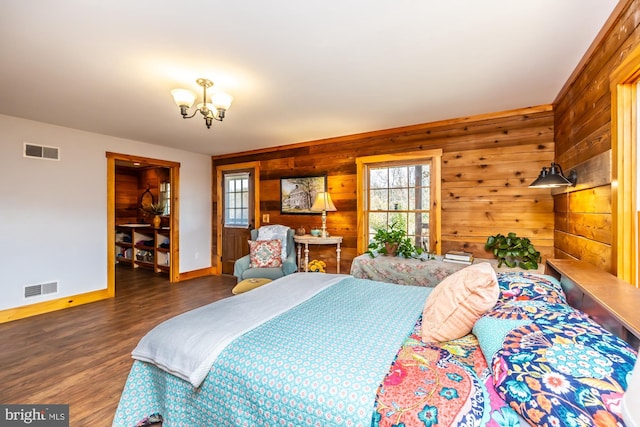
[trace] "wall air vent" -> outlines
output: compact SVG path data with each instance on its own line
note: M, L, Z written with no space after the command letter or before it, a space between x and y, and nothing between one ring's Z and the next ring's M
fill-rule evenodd
M32 144L30 143L24 143L24 157L38 158L52 160L59 160L59 148Z
M55 282L51 282L34 285L26 286L24 295L26 299L27 298L50 294L57 293L58 289L58 281L53 281Z

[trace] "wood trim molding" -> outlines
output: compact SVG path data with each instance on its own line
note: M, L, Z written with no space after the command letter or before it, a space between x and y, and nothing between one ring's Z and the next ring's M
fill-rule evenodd
M114 297L107 288L102 290L51 300L41 302L24 306L4 310L0 311L0 323L5 323L11 321L51 312L97 301Z
M612 158L611 179L612 201L612 228L613 240L612 244L613 272L621 279L636 285L637 249L635 240L636 232L636 226L635 222L637 206L636 200L637 188L637 117L638 113L637 104L637 85L640 81L640 46L637 46L610 75L611 99L611 134Z
M183 282L181 281L197 278L215 275L215 267L208 267L206 268L200 269L187 272L181 273L179 275L178 281Z
M223 173L226 171L253 169L254 206L255 228L259 228L261 223L260 212L260 162L257 161L232 164L220 165L214 165L216 173L216 183L215 181L217 207L216 212L216 252L212 261L214 265L214 270L216 275L222 275L222 231L223 225L222 220L223 216L222 207L223 207L222 194Z
M169 277L171 282L178 282L180 277L179 270L179 204L180 174L179 176L180 163L177 162L112 152L106 152L107 164L107 277L107 289L113 298L115 294L115 160L122 160L132 162L139 162L161 167L165 167L170 169L171 184L171 214L170 235L171 249L170 270Z
M389 164L397 163L418 162L422 159L429 159L432 165L431 176L431 182L433 198L431 202L431 210L430 235L433 240L433 244L430 250L441 254L441 166L443 149L434 149L402 153L365 156L356 158L357 178L357 253L362 254L368 249L368 222L365 216L365 212L368 208L366 195L369 191L366 178L369 165L382 163Z

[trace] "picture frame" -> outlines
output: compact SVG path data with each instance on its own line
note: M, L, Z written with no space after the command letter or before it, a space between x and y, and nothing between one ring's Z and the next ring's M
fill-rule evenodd
M325 192L327 187L327 175L319 176L293 177L282 177L280 181L280 198L281 214L310 215L321 215L321 212L310 210L317 194L321 192Z

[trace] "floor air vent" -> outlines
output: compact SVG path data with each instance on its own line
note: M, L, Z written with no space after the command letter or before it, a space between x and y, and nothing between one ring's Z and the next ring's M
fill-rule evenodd
M54 282L50 282L41 284L26 286L25 289L25 298L34 297L49 294L56 293L58 289L58 281Z
M44 146L26 143L24 145L24 156L26 157L47 159L54 160L59 160L59 148L55 147Z

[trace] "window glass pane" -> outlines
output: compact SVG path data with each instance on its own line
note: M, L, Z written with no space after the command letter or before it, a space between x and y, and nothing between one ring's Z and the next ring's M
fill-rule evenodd
M370 193L370 210L388 210L388 190L384 189L385 190L372 190Z
M416 173L420 174L419 173L421 167L422 166L419 165L415 166L409 166L408 169L408 186L411 187L415 187L416 185Z
M390 191L390 201L389 199L390 210L407 210L409 206L407 190L405 189L395 189Z
M407 223L408 225L407 216L407 212L390 211L389 216L388 223L389 225L393 224L397 224L397 228L407 230Z
M430 188L422 188L421 192L422 194L422 201L421 206L418 208L428 210L430 209L431 202L430 201Z
M370 170L369 182L370 188L388 188L388 168L377 168Z
M430 252L433 250L430 240L430 228L429 230L430 222L430 217L428 213L422 213L421 216L422 223L421 224L421 229L422 241L423 249Z
M428 163L427 165L423 165L422 176L422 186L425 187L429 187L431 184L431 175L430 166Z
M389 187L392 188L408 187L407 167L394 167L389 169L389 182L390 180Z
M375 233L377 229L382 228L386 228L388 215L385 211L384 213L369 213L369 233L370 237Z
M411 214L413 215L408 215L408 222L407 233L409 237L413 240L416 235L420 235L416 228L416 220L415 215Z

